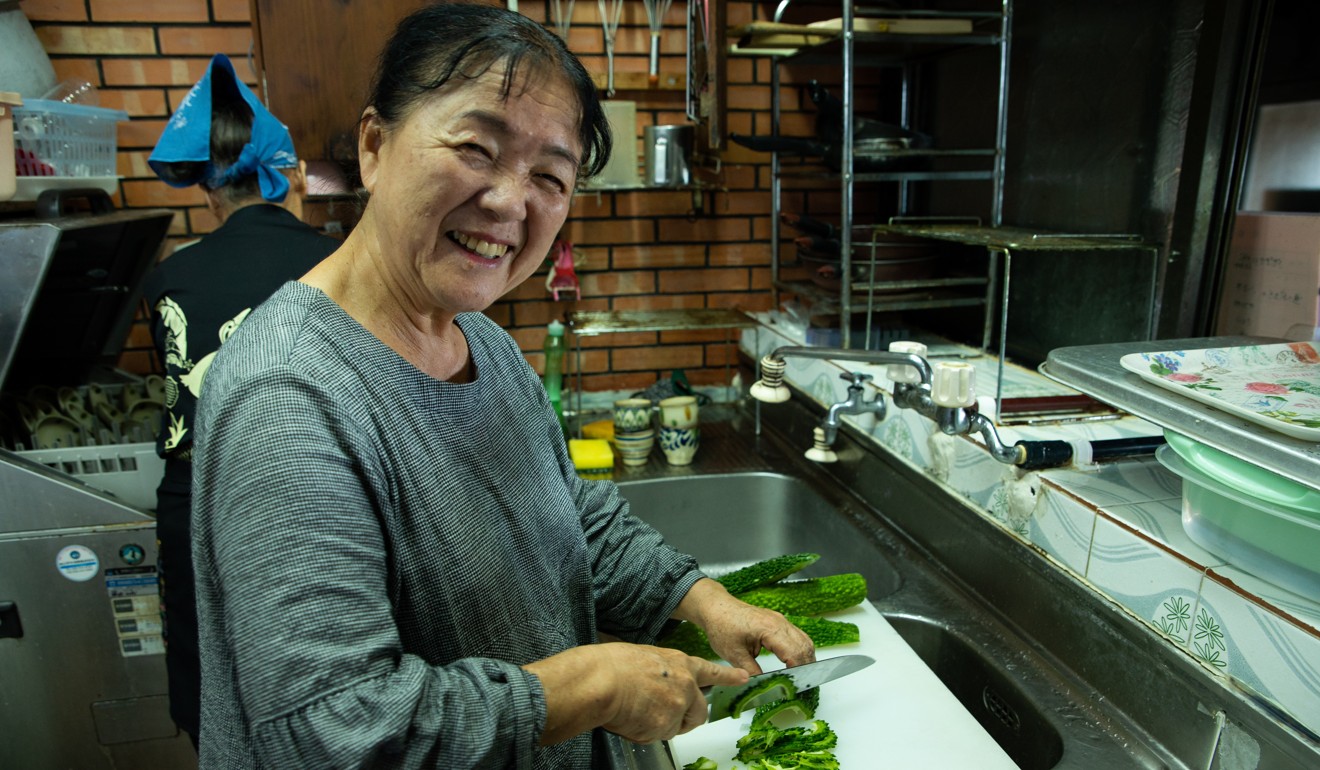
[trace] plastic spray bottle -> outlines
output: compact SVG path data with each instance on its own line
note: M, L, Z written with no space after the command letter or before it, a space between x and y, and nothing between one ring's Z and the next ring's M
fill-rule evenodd
M562 387L565 350L564 325L557 320L548 323L544 345L544 387L562 428L567 432L567 427L562 404Z

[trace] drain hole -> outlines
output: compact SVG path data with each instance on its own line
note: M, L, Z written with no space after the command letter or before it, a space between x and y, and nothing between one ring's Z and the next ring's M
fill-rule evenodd
M982 701L987 710L1006 726L1014 732L1019 732L1021 725L1020 719L1017 712L987 686L983 689Z

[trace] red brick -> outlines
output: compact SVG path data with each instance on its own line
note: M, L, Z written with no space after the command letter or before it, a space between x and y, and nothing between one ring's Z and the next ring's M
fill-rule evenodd
M581 370L583 374L610 372L609 351L605 349L596 349L594 350L584 350L582 355ZM577 356L573 355L570 361L566 356L566 369L568 373L577 373Z
M21 0L19 5L25 16L30 22L61 21L87 21L87 14L84 0Z
M768 290L772 287L771 272L769 268L760 268L751 270L751 281L750 288L754 290Z
M671 344L705 342L723 342L727 339L737 340L737 331L733 329L701 329L697 330L681 330L660 332L660 344Z
M73 58L66 58L58 57L50 61L58 81L63 81L72 79L87 82L99 87L104 84L102 79L97 60L93 59Z
M118 147L122 149L145 148L154 148L167 122L166 120L159 120L145 119L118 123Z
M736 85L732 84L727 87L727 107L731 110L746 110L757 111L770 109L770 95L764 87L747 85Z
M568 223L568 236L570 241L576 245L601 245L651 243L655 241L655 227L652 220L631 219L629 220L591 220L587 221L575 220Z
M512 313L512 324L521 327L543 327L552 320L563 320L570 307L570 303L548 301L515 302L509 306Z
M605 348L653 345L657 344L657 334L653 332L633 332L601 335L577 338L581 340L582 348ZM576 345L576 341L570 344Z
M715 218L708 217L690 221L683 219L665 219L660 227L665 242L680 243L697 241L707 243L722 241L736 241L747 240L752 234L751 220L741 218Z
M145 86L149 85L172 86L191 86L205 73L208 63L207 59L108 59L102 62L106 86Z
M126 202L133 207L175 207L205 205L205 195L197 187L181 188L170 187L159 181L135 181L129 180L122 183Z
M673 293L747 290L749 286L748 270L737 268L706 268L694 270L668 270L659 272L659 292L664 293Z
M731 365L737 362L737 342L728 344L713 344L705 346L705 363L707 367L722 366L729 364Z
M616 269L625 268L692 267L702 266L706 263L705 246L692 244L686 245L669 245L657 244L645 246L622 246L613 248L611 264Z
M94 22L117 21L150 22L209 22L209 13L207 0L171 0L167 3L156 0L90 0L91 18Z
M710 248L709 264L713 266L732 266L763 265L771 263L768 244L762 243L739 243L735 244L713 244Z
M750 311L768 310L773 306L771 294L766 293L736 293L714 294L707 295L708 306L714 308L732 308Z
M649 295L630 297L619 297L612 300L613 309L622 311L631 310L688 309L705 307L705 295L698 294L688 295Z
M771 210L771 198L769 192L741 192L736 195L721 196L722 204L719 213L724 216L733 216L742 215L746 216L769 217Z
M634 392L643 390L656 382L657 378L654 373L644 372L645 373L607 374L589 375L584 377L583 388L589 392L612 391Z
M167 117L169 113L163 91L159 89L99 89L100 107L125 110L131 117Z
M250 9L250 0L211 0L212 12L215 20L219 22L250 22L251 18Z
M147 164L148 151L139 151L137 152L118 152L116 159L117 172L120 176L131 179L155 178L155 174Z
M623 218L634 218L652 216L684 216L692 210L692 200L691 193L687 191L640 191L619 194L615 200L616 216ZM663 225L661 231L663 236Z
M585 191L574 196L568 219L585 219L609 217L613 215L612 204L614 193L603 191Z
M607 295L612 296L634 294L648 294L655 291L655 274L650 271L590 273L580 277L583 296L596 297Z
M736 369L718 368L707 368L692 370L684 370L690 384L701 387L721 387L728 386L731 378Z
M508 305L504 304L496 304L486 309L483 314L489 318L495 323L503 328L507 329L510 325L510 310Z
M34 29L47 54L151 55L157 52L153 30L144 27L74 26L45 25Z
M216 53L225 53L232 57L245 56L253 41L252 29L248 26L236 27L195 27L163 27L158 30L160 41L160 52L165 55L201 55L210 56Z
M611 353L612 372L647 370L659 370L702 366L703 349L699 346L689 345L687 346L663 346L614 349Z

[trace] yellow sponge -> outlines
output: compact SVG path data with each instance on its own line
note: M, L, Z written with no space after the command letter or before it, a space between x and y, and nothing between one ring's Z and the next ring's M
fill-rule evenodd
M613 442L614 437L614 427L612 419L599 420L586 424L582 426L582 433L585 438L590 439L602 439Z
M579 476L586 479L608 479L612 477L614 461L613 452L608 441L601 439L569 439L569 453Z

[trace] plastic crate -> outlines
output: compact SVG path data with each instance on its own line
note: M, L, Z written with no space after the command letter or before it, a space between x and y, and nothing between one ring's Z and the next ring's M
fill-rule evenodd
M153 511L156 507L156 491L164 475L164 460L157 455L155 443L139 443L22 451L16 453L22 457L70 475L89 486L116 496L128 504L144 510Z
M13 109L16 171L18 177L114 177L116 172L117 123L129 119L125 111L52 101L32 99Z

